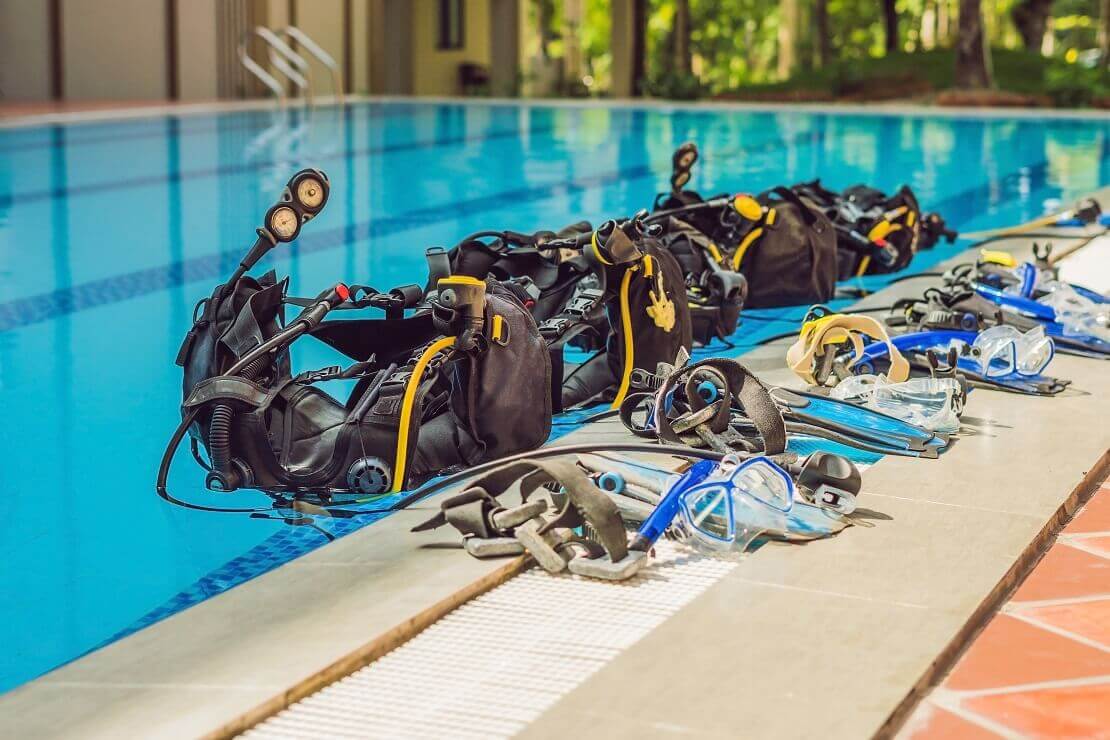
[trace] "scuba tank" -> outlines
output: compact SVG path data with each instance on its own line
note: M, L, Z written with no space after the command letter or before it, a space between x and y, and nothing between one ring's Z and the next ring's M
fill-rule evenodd
M309 301L286 296L288 280L278 281L273 272L256 279L245 274L273 246L296 239L302 225L322 211L328 195L327 177L317 170L303 170L290 180L279 203L270 209L253 248L229 280L201 302L177 358L184 371L182 419L167 448L158 475L158 493L169 500L165 485L175 450L188 432L195 459L208 468L207 487L218 492L249 488L283 494L377 494L401 490L438 473L536 447L547 439L551 421L548 354L532 317L513 292L496 281L438 274L432 293L410 284L383 293L366 286L337 285ZM291 374L288 347L305 334L327 344L353 360L350 365ZM345 402L330 395L320 385L339 378L358 381ZM386 316L325 320L332 310L368 312L375 308ZM291 322L283 319L286 304L305 307ZM207 464L198 452L204 447Z

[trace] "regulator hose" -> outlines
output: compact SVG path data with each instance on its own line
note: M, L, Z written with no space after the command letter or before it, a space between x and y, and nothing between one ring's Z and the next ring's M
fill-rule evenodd
M233 468L231 456L231 432L234 410L229 404L219 404L214 406L209 423L208 438L208 449L212 468L206 479L206 484L209 489L226 492L236 490L241 483L239 472ZM249 380L253 380L260 376L270 363L269 354L257 357L241 370L240 376Z

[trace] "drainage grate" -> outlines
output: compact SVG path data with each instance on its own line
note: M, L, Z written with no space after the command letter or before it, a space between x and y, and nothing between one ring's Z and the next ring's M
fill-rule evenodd
M247 738L418 737L488 738L512 736L586 679L736 567L737 563L698 556L671 542L660 541L651 567L631 580L617 584L533 570L520 575L454 611L405 644L366 667L295 704L245 733Z

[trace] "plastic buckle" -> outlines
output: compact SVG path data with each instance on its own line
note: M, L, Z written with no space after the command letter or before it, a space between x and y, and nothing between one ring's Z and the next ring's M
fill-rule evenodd
M595 289L584 289L574 297L564 310L564 313L577 318L583 318L591 312L599 303L603 295L602 291Z
M335 365L313 371L305 371L296 376L295 380L302 383L312 383L336 377L342 374L342 367Z
M656 390L662 386L664 379L659 375L650 373L646 370L639 368L633 368L630 374L629 383L632 388L652 390Z
M546 320L539 325L538 329L541 335L545 340L550 341L558 338L564 334L569 327L571 323L570 319L557 317Z

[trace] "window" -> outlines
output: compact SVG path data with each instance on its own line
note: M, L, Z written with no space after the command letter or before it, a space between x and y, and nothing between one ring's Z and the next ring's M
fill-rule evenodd
M464 0L439 0L439 20L438 49L443 50L454 50L461 49L465 46L464 23Z

